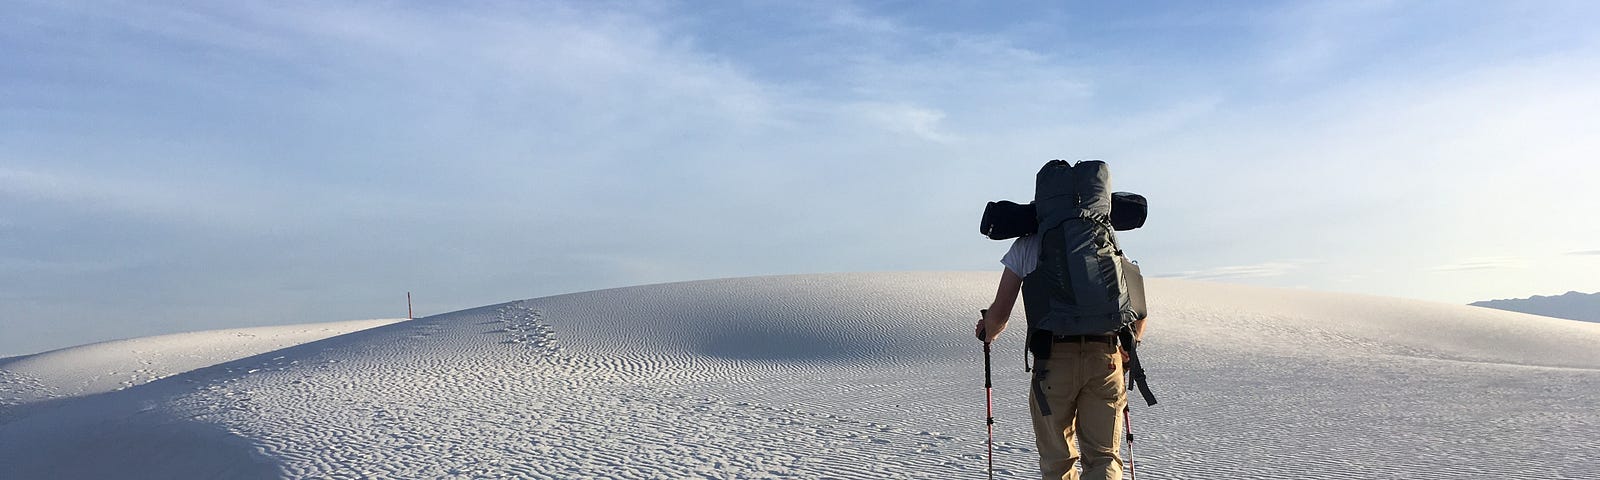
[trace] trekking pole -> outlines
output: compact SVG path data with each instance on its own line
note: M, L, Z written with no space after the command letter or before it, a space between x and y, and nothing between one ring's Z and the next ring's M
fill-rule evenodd
M990 345L985 329L979 331L980 338L983 342L985 377L986 407L988 438L988 480L993 480L994 476L993 461L993 430L994 420L992 406L992 387ZM979 311L981 315L986 318L987 309Z
M1123 413L1125 426L1126 438L1128 445L1128 469L1131 480L1137 480L1134 459L1134 435L1131 426L1130 406L1125 405Z

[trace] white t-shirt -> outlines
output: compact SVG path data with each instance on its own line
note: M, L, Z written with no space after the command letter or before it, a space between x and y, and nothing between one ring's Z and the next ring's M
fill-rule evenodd
M1017 238L1013 243L1011 247L1001 260L1003 265L1019 277L1025 277L1037 267L1040 251L1040 235L1036 234Z

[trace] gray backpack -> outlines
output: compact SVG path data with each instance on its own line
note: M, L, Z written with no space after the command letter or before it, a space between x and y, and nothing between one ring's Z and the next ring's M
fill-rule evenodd
M1129 265L1118 245L1110 218L1112 205L1109 168L1103 161L1082 161L1075 165L1061 160L1051 160L1038 172L1034 205L1040 239L1040 256L1037 268L1023 279L1023 294L1029 329L1044 331L1054 335L1113 335L1138 318L1123 267Z
M1022 290L1028 327L1028 349L1041 360L1048 358L1056 336L1115 336L1130 358L1126 366L1147 404L1154 405L1157 401L1146 384L1146 375L1137 355L1131 324L1145 317L1142 278L1136 265L1126 258L1117 243L1111 218L1112 198L1109 169L1103 161L1083 161L1075 164L1053 159L1038 171L1034 204L1040 245L1040 256L1036 269L1023 279ZM1043 377L1042 369L1035 377L1035 393L1039 394L1039 383ZM1041 412L1048 408L1041 403Z

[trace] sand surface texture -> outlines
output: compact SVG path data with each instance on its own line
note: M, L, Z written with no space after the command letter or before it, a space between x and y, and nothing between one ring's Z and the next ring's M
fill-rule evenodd
M386 325L232 360L113 391L0 405L0 478L984 478L983 354L971 333L977 309L988 304L998 273L841 274L744 278L634 287L524 300ZM1149 284L1153 322L1143 352L1160 405L1133 409L1139 475L1147 479L1236 478L1600 478L1600 329L1600 325L1484 309L1387 298L1155 280ZM1035 454L1027 417L1020 315L995 347L996 478L1036 478ZM11 392L32 381L0 365L0 382Z

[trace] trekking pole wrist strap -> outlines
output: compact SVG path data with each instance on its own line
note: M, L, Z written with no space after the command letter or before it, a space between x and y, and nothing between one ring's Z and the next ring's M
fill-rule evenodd
M1117 333L1122 342L1129 358L1126 367L1134 384L1147 404L1153 406L1158 402L1147 384L1146 374L1140 362L1137 351L1138 342L1130 329L1124 329Z

